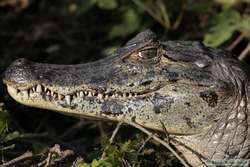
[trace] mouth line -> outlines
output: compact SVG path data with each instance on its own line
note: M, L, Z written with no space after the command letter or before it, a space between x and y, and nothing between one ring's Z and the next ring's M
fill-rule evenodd
M75 91L74 93L68 94L62 94L53 91L47 87L40 84L34 86L27 89L21 90L12 86L8 84L7 83L7 87L11 90L16 97L21 96L26 99L32 98L35 94L37 95L38 94L42 97L46 96L46 99L50 99L50 101L55 101L59 100L62 101L66 101L67 104L70 104L73 100L78 98L85 99L93 98L101 101L108 100L115 100L113 99L120 100L133 99L143 97L157 90L152 90L145 92L117 92L101 93L95 90L85 90Z

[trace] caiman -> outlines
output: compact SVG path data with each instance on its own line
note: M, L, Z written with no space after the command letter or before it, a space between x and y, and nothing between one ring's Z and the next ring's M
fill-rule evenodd
M240 166L249 165L250 151L250 105L248 104L250 95L249 72L246 65L235 58L230 52L206 47L202 43L195 41L160 41L152 31L147 30L140 33L111 55L103 59L88 63L75 65L61 65L37 63L23 59L18 59L7 68L3 79L9 93L16 101L29 106L52 110L71 115L82 117L116 121L129 120L148 128L160 131L166 131L169 135L170 140L182 157L191 165L196 167L201 166L232 165Z

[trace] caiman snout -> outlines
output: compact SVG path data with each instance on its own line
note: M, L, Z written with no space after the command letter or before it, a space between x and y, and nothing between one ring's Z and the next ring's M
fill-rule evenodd
M4 74L4 76L3 80L5 84L10 85L11 83L11 86L16 87L17 84L18 86L19 87L17 88L22 89L22 87L27 88L27 86L31 86L36 83L34 83L36 79L36 77L32 71L32 62L26 59L22 58L20 58L13 62L7 69Z

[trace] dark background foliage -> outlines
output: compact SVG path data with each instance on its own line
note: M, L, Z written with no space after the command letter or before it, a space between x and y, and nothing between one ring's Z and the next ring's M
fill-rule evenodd
M109 55L141 30L150 29L155 31L161 40L198 40L203 41L205 45L212 47L220 47L232 51L238 58L247 62L250 49L249 39L250 35L250 0L148 0L144 1L140 0L64 0L0 0L0 76L13 60L23 57L37 62L63 64L77 64L96 60ZM45 166L50 155L54 154L60 157L58 152L51 150L55 143L61 145L60 153L68 150L73 151L74 155L69 155L67 160L56 161L56 157L52 158L54 163L67 166L74 164L81 166L164 166L181 166L171 153L150 141L144 148L142 152L138 153L139 148L147 137L132 128L122 127L116 137L116 143L111 145L106 140L111 136L114 126L102 122L82 120L39 109L29 108L17 103L9 97L2 82L0 88L0 100L1 104L0 111L0 147L2 164L23 154L27 151L32 151L33 155L26 160L17 164L24 166L36 165ZM104 149L107 155L100 159Z

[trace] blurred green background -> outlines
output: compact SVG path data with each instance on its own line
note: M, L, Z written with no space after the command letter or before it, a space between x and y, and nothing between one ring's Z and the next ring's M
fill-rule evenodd
M198 40L211 47L219 47L233 52L235 56L244 61L249 62L248 55L250 51L250 0L126 0L37 0L0 0L0 75L14 59L23 57L37 62L63 64L75 64L93 61L112 54L114 50L120 47L127 41L139 32L146 29L151 29L158 35L161 40ZM167 150L152 142L148 143L142 151L138 153L139 148L147 136L132 128L122 127L117 137L115 144L111 145L107 142L112 133L114 126L104 122L95 122L68 117L55 113L23 106L13 101L8 95L2 82L0 88L0 138L1 164L21 155L29 149L34 154L18 165L23 166L46 165L46 159L51 152L50 148L56 143L61 146L62 150L69 149L75 153L67 160L60 161L55 165L70 166L74 163L81 166L182 166ZM106 150L107 155L101 159L102 152Z

